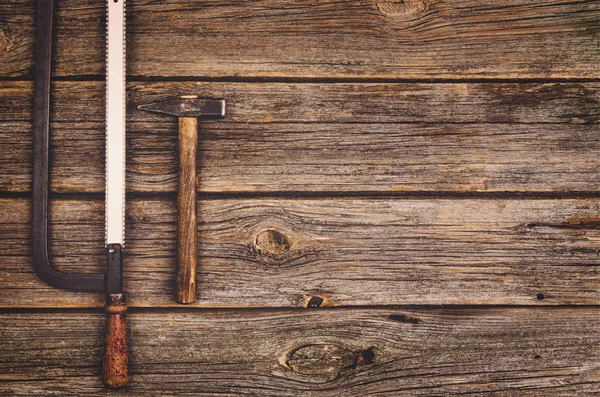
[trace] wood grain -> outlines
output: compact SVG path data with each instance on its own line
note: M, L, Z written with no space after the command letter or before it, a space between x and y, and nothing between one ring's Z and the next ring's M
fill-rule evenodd
M376 395L381 396L415 395L438 396L463 393L496 396L591 396L600 392L598 339L600 324L597 308L484 308L423 310L390 308L386 309L366 309L261 312L251 311L180 311L164 313L138 312L128 316L132 336L130 385L122 391L114 391L110 395L157 396L253 395L260 396L315 396L324 397ZM102 347L102 315L83 313L0 314L0 394L15 396L45 395L76 396L105 395L100 379L99 355Z
M128 2L128 115L127 170L128 204L125 288L129 293L128 335L131 345L131 384L114 395L147 396L248 395L326 397L377 395L591 396L600 394L599 304L600 206L599 141L600 108L600 1L564 0L305 0L169 0ZM102 396L103 295L52 289L35 276L31 262L30 213L32 92L35 0L5 0L0 5L0 193L0 230L0 396ZM100 272L104 267L104 175L104 3L94 0L59 0L57 6L52 121L52 192L69 194L51 203L51 260L63 271ZM186 93L227 99L227 119L202 122L198 165L200 194L212 192L199 202L199 300L189 308L176 310L177 195L177 121L138 111L137 106Z
M105 328L103 360L102 363L102 380L105 386L109 388L120 388L125 386L129 381L129 371L128 364L129 358L127 336L127 329L125 315L127 308L126 302L123 294L112 294L107 297Z
M197 162L198 140L198 119L194 117L179 117L178 145L179 157L177 223L177 276L176 281L177 287L176 300L180 303L188 304L196 301L196 285L198 248L197 195Z
M203 200L199 204L199 264L197 284L201 286L196 305L203 307L310 307L344 305L434 304L598 304L600 231L599 225L600 199L529 200L517 199L404 199L346 198L324 199L263 199ZM125 287L130 307L174 306L176 241L176 200L170 199L137 199L128 201L126 234ZM0 264L0 306L5 307L102 307L101 295L55 290L37 279L31 266L29 232L29 202L22 199L2 199L0 217L0 250L3 254ZM51 259L63 271L100 271L104 264L104 225L102 200L58 200L51 207Z
M445 191L468 192L526 191L531 192L600 191L600 177L596 154L600 149L597 133L600 116L600 92L598 83L446 84L344 84L230 83L134 83L129 85L127 185L130 192L175 192L177 188L177 120L138 111L136 105L153 102L188 91L198 95L228 98L228 115L224 120L200 122L199 192L344 192ZM104 192L104 133L103 84L91 82L59 82L55 85L52 140L51 185L55 192ZM31 121L31 84L26 82L1 82L0 87L6 106L0 106L0 149L5 155L0 160L0 190L12 192L30 191Z
M184 92L201 97L214 97L227 99L227 116L212 123L343 123L461 123L530 124L542 123L595 124L600 123L600 83L594 82L455 83L339 83L332 84L259 82L255 83L207 82L196 81L154 82L129 82L127 88L128 122L166 121L161 115L142 111L136 106L179 96ZM105 122L104 102L105 90L103 82L87 81L57 81L53 83L52 98L53 102L52 122ZM30 121L32 117L32 83L27 81L0 81L0 93L4 100L0 113L3 121Z
M390 78L416 79L443 78L598 78L600 60L598 19L600 15L600 2L573 0L514 1L486 0L352 0L341 2L334 0L277 0L230 1L212 0L178 0L158 5L152 0L140 0L128 4L127 74L135 76L155 76L307 78ZM104 5L94 0L62 0L57 6L56 76L103 75L104 65ZM0 76L31 77L33 68L34 0L8 0L0 6Z

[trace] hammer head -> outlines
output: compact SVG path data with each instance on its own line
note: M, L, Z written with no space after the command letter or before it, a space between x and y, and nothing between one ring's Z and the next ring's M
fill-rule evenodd
M139 110L168 114L180 117L214 117L221 118L225 116L225 99L219 99L199 98L192 96L186 96L178 98L150 104L137 106Z

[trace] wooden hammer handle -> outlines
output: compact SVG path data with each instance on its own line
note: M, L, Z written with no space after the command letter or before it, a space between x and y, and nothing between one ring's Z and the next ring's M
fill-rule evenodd
M196 302L197 238L197 165L196 161L198 141L198 122L196 117L179 117L179 162L178 216L177 253L177 302L186 304Z
M103 381L106 386L112 388L119 388L125 386L128 382L129 378L128 373L128 352L126 332L125 313L127 309L124 294L108 294L107 299L106 312L105 347L103 363Z

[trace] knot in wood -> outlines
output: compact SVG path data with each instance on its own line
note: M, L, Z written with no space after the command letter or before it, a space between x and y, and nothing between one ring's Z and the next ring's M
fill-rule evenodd
M13 45L13 38L11 34L9 32L7 28L0 26L0 54L3 53L8 53L12 47Z
M318 291L314 291L311 295L304 295L299 298L298 302L298 306L305 308L313 308L324 307L339 306L340 304L335 298L335 294L331 292Z
M285 365L293 371L300 374L309 375L331 381L337 378L343 373L356 369L364 365L369 365L373 363L375 356L374 347L359 351L354 351L346 347L334 344L326 343L317 343L300 346L291 351L288 355Z
M396 19L406 20L410 20L423 13L427 8L426 0L381 0L376 2L378 10L382 15Z
M290 353L286 363L289 368L295 372L306 375L310 375L324 377L330 381L338 377L343 369L352 367L356 360L356 354L348 349L344 347L331 344L312 344L298 347Z
M268 229L262 231L257 235L255 243L260 254L265 254L271 256L277 256L285 253L289 251L291 246L288 238L282 233L278 231L272 229Z

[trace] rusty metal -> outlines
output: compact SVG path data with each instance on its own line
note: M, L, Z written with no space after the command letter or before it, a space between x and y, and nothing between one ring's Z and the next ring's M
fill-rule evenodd
M138 109L153 112L167 114L179 117L224 117L225 113L225 100L223 99L197 98L193 97L182 97L139 106Z
M48 201L49 179L49 144L50 122L50 87L51 83L53 19L54 0L39 1L37 7L36 46L34 92L33 154L32 215L32 245L34 268L39 277L52 286L58 288L85 291L105 291L105 276L101 274L80 274L59 272L51 266L48 256Z
M81 291L104 291L107 295L107 320L103 380L108 387L122 387L128 382L126 333L124 315L126 309L125 296L123 292L123 268L122 264L123 248L121 244L107 244L106 249L107 261L106 274L63 273L54 269L49 260L48 249L49 165L50 110L54 0L39 0L37 4L34 92L33 153L32 198L32 253L35 272L43 280L50 285L57 288ZM117 296L119 301L114 303Z

